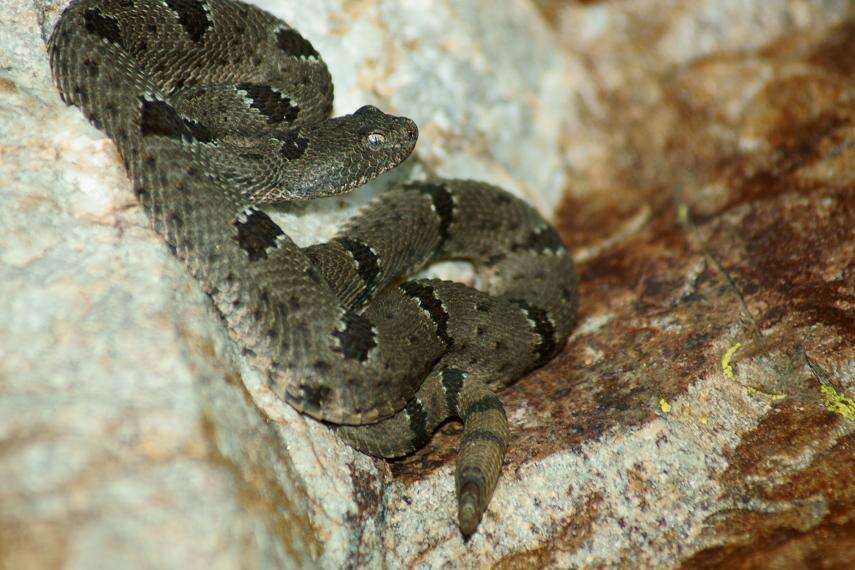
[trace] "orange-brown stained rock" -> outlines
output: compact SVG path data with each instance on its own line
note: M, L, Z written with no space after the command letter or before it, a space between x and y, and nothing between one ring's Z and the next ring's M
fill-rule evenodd
M576 548L591 538L595 520L599 513L599 508L602 498L593 494L569 520L550 538L548 543L538 548L513 554L503 558L494 566L494 570L521 570L531 568L541 568L555 563L555 553L563 551L569 551Z
M560 16L561 10L569 4L574 3L580 5L591 5L605 1L607 0L535 0L534 4L541 12L548 23L553 26L559 26L557 21Z
M841 417L787 403L781 407L732 453L732 465L722 478L729 491L721 501L732 506L711 522L709 534L722 544L700 551L684 562L686 567L768 567L840 568L851 567L855 550L855 484L851 481L855 468L855 438L850 434L839 439ZM817 454L809 464L781 470L781 465L797 462L800 455L809 450Z
M662 96L632 104L626 91L603 99L613 103L605 129L626 129L625 136L615 137L606 159L614 163L591 170L610 172L606 178L589 176L584 193L572 186L556 220L562 236L580 257L581 327L560 356L501 394L511 420L512 440L504 468L507 474L559 452L573 452L607 434L627 432L661 417L659 401L677 402L697 380L712 374L745 387L745 399L759 398L771 404L768 414L726 454L727 470L709 474L723 489L704 533L680 538L681 528L673 528L675 540L687 540L681 561L686 567L844 567L855 562L855 485L852 435L855 422L825 409L819 387L824 383L851 397L855 388L855 85L852 70L855 53L853 24L788 37L752 53L711 56L648 78ZM412 484L454 459L460 428L450 423L420 452L391 466L395 478ZM503 558L506 567L532 567L555 562L555 552L574 552L581 544L556 532L538 548ZM724 348L742 343L732 356L733 379L721 371ZM645 503L642 485L638 509L668 509ZM596 512L585 533L597 535ZM630 564L635 554L627 550L623 563Z

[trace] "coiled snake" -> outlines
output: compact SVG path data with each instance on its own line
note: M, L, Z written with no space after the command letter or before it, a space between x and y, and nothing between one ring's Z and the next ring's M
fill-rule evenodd
M574 323L577 300L573 262L553 229L529 206L498 188L472 181L440 180L405 185L381 195L329 242L300 249L262 209L263 205L343 194L401 163L414 149L419 132L413 122L366 105L350 115L331 118L333 87L327 68L310 43L286 24L263 11L233 0L76 0L62 14L49 41L51 67L61 95L114 140L152 224L213 299L243 351L264 374L272 392L303 413L338 426L337 433L358 450L384 457L402 456L424 445L435 428L448 417L462 418L464 428L455 474L460 529L466 536L474 532L495 488L509 436L504 409L493 391L548 361L562 346ZM448 281L405 278L438 258L471 260L484 291Z

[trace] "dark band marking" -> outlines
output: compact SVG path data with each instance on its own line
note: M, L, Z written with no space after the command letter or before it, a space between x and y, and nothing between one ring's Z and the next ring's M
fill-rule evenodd
M408 296L414 299L418 300L420 308L427 312L429 316L436 326L436 334L447 347L453 346L453 340L448 333L448 324L449 316L441 301L437 297L433 288L425 284L413 281L409 281L400 286L401 290Z
M463 488L466 483L470 483L475 484L478 489L478 495L480 496L486 484L486 478L482 469L474 466L468 466L461 470L459 478L460 482L460 487Z
M309 140L301 136L299 130L293 129L283 135L276 138L281 141L282 145L279 151L284 158L290 160L295 160L301 157L305 152L308 146Z
M503 438L496 434L485 430L474 430L465 433L461 439L460 446L462 448L468 444L478 442L490 442L504 450L506 443Z
M421 403L417 398L413 398L407 405L405 409L409 418L409 425L412 436L411 444L416 449L424 446L428 442L427 421L428 417L426 411Z
M464 423L472 414L485 412L493 410L498 411L504 416L505 412L502 404L498 397L494 394L488 393L481 398L470 405L465 411L463 419Z
M429 183L417 183L407 186L406 188L417 191L430 198L434 209L439 220L438 232L440 241L437 247L437 251L442 251L443 247L450 236L450 227L454 219L454 201L451 193L443 184Z
M326 283L322 277L314 266L309 266L304 270L304 274L310 281L316 285L326 285Z
M142 136L153 136L157 135L187 142L195 142L210 143L213 138L208 128L203 125L181 117L173 107L164 101L152 100L140 97L142 104L141 108L140 129Z
M524 250L528 251L558 253L565 250L565 247L556 231L550 226L546 226L535 230L530 233L523 242L516 244L512 247L512 251L517 251Z
M575 288L570 288L562 285L560 293L561 301L567 302L573 299L575 295Z
M314 49L310 43L294 30L289 28L282 28L276 32L277 46L287 55L297 57L310 57L319 58L318 52Z
M341 330L336 330L331 334L338 339L339 345L338 350L345 358L354 359L363 362L367 360L369 352L376 347L375 333L370 322L365 317L349 311L342 318L341 322L343 326Z
M316 409L320 408L329 397L331 393L330 387L324 386L319 386L307 384L301 384L300 387L302 390L302 401L311 407Z
M197 44L201 42L205 34L212 26L209 16L206 10L206 4L199 0L164 0L172 11L176 13L179 23L193 42Z
M525 313L527 318L532 324L533 329L535 333L540 339L534 351L538 358L534 366L540 366L549 361L556 351L557 347L557 343L554 326L545 310L539 307L533 306L524 300L520 299L512 299L509 301L520 307Z
M83 66L86 70L87 74L91 77L97 77L99 72L99 65L97 61L90 58L87 58L82 62Z
M359 306L366 302L376 286L380 271L379 259L376 253L366 244L358 240L347 237L341 237L334 240L341 244L344 249L350 253L356 265L357 271L365 286L364 290L356 300L354 305Z
M244 83L239 83L237 88L246 92L248 97L251 101L250 106L258 111L266 117L268 124L276 124L285 121L292 123L298 116L300 109L299 107L291 104L291 99L280 92L267 85Z
M449 367L441 372L441 378L442 384L445 394L447 407L450 413L454 414L458 414L458 405L459 395L462 390L463 385L466 375L463 371Z
M267 249L277 246L277 239L285 233L266 213L256 209L250 209L242 216L246 219L242 221L240 216L234 223L238 233L234 238L238 244L248 255L251 262L267 258Z
M84 25L87 32L94 34L108 41L121 47L124 47L124 42L119 27L118 23L114 18L103 15L98 9L92 8L84 11Z

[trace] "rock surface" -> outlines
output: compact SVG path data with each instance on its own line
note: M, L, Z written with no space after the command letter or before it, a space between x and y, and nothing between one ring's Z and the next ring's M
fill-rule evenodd
M0 539L0 568L81 567L482 566L505 568L596 566L851 566L855 543L855 402L855 135L855 15L846 0L665 1L328 0L259 4L299 27L331 65L340 114L368 102L416 119L422 131L416 158L349 201L329 200L298 214L279 215L305 243L328 238L353 208L394 180L431 174L485 178L525 196L554 217L581 265L581 324L559 358L503 393L514 436L498 490L479 532L464 544L455 526L451 475L459 426L449 423L421 453L388 465L351 451L322 426L277 403L239 358L209 302L151 230L134 199L112 143L61 102L51 82L43 43L66 2L8 0L0 14L0 243Z

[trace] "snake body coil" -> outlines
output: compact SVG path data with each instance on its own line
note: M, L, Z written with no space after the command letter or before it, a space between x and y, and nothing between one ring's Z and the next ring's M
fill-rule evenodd
M412 152L419 134L414 122L366 106L347 116L331 118L333 85L326 67L311 44L286 24L259 9L231 0L76 0L62 14L49 43L51 66L62 97L116 142L135 190L153 225L213 299L231 333L280 399L309 415L333 424L348 443L368 453L386 457L404 455L424 445L438 424L452 415L465 424L456 471L459 526L465 535L474 532L494 490L509 437L504 409L493 391L546 362L561 348L576 318L576 278L571 260L555 231L529 206L494 186L469 181L439 180L408 185L389 191L353 218L335 239L302 249L262 210L263 205L345 193L397 165ZM481 280L483 291L447 281L403 278L439 258L471 260Z

